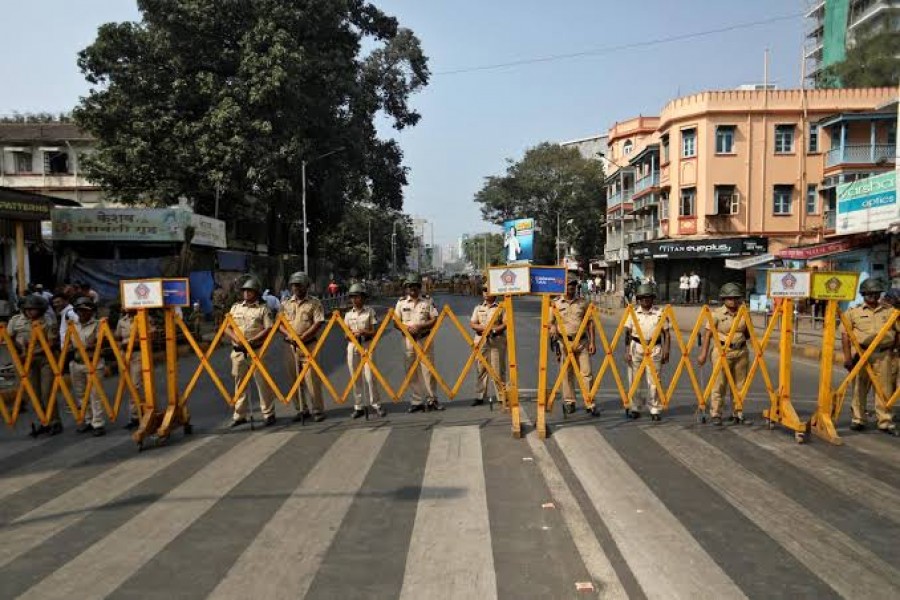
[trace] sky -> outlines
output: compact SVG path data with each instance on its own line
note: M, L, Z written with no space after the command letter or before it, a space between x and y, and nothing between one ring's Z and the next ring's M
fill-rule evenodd
M480 211L473 198L487 176L504 173L507 158L519 159L526 149L545 141L560 142L603 133L615 122L639 115L655 115L672 98L712 89L726 89L763 80L765 50L769 48L769 80L782 88L797 87L800 82L804 0L638 0L627 2L603 0L374 0L375 4L417 34L429 59L432 78L428 86L410 101L423 116L417 127L399 132L382 130L400 141L410 171L404 211L434 221L435 243L451 243L462 234L500 229L481 220ZM0 31L0 115L14 112L69 111L89 89L76 65L76 53L93 41L99 24L140 18L133 0L44 0L30 3L4 0ZM482 68L532 59L550 59L499 68ZM778 18L789 17L753 27L745 24Z

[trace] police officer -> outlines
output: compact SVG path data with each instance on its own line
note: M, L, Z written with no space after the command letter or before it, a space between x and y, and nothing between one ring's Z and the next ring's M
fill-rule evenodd
M310 349L314 345L325 320L323 305L319 299L307 294L310 282L306 273L298 271L292 274L288 280L293 295L282 304L282 310L285 318L306 348ZM317 423L325 419L324 406L320 380L310 368L299 388L298 395L293 401L297 412L293 421L302 421L310 416L310 404L312 408L312 417ZM292 361L292 372L296 378L308 361L307 355L295 345L294 339L286 336L285 340L290 346L289 356Z
M54 347L57 334L55 320L49 318L48 312L49 304L42 295L33 294L24 298L21 304L22 312L12 317L8 324L8 331L24 364L34 327L42 329L49 346ZM53 380L53 375L50 365L51 359L47 357L41 344L35 341L28 377L35 394L44 409L48 408ZM49 416L49 425L32 425L32 435L36 436L43 433L54 435L61 433L63 428L60 420L58 406L54 405L53 410Z
M359 283L354 283L350 287L348 292L352 305L344 317L345 322L363 348L369 349L371 341L375 335L378 322L375 310L365 304L367 297L365 286ZM380 394L369 363L365 363L363 370L362 377L356 379L353 389L355 402L352 418L357 419L365 414L363 407L363 386L361 380L364 381L369 404L379 416L384 417L387 413L380 403ZM360 353L352 342L348 340L347 349L347 363L351 378L361 358Z
M574 279L570 279L567 283L565 294L557 298L552 302L562 318L562 326L569 341L573 342L590 305L589 300L582 298L575 298L579 283ZM571 348L581 377L587 390L591 390L592 372L590 357L596 352L593 321L589 321L578 345ZM574 369L570 365L567 374L562 383L562 390L565 413L572 414L576 409L575 393L576 385ZM562 335L555 313L551 318L550 333L552 339L560 339ZM599 408L592 403L590 399L584 398L585 408L592 416L598 416L600 412Z
M75 301L74 308L78 317L78 321L75 325L75 332L85 348L88 359L93 360L94 351L98 342L99 322L96 318L96 304L88 296L82 296ZM96 437L105 435L105 419L103 407L96 386L100 384L105 370L105 363L101 357L96 367L96 382L91 392L85 412L84 423L76 429L77 433L84 433L91 432ZM90 367L86 365L80 352L76 350L69 365L72 388L76 401L84 401L84 396L87 386Z
M487 337L481 349L481 353L501 380L499 386L497 381L492 382L497 399L503 398L506 376L506 334L507 324L505 311L501 317L495 319L491 329L487 330L488 325L496 312L501 310L496 297L490 293L488 287L484 286L482 290L483 296L483 302L474 308L470 321L470 326L476 334L475 341L476 345L483 337ZM489 372L482 362L478 361L476 365L476 391L472 406L482 405L487 398Z
M408 329L415 342L411 341L404 335L404 349L405 367L407 374L417 356L413 344L424 342L437 320L438 312L431 298L421 293L423 279L417 274L409 274L404 281L406 295L396 302L395 312L400 320ZM412 399L408 412L412 413L429 410L444 410L436 398L431 373L424 363L420 361L410 383ZM434 362L434 343L424 354L433 365Z
M718 342L713 347L712 354L713 364L717 363L721 352L721 346L726 340L736 318L744 296L743 288L737 283L725 283L720 290L720 296L724 305L712 311L713 331L707 323L698 362L701 367L706 363L709 353L710 343L714 334ZM725 359L738 390L742 389L745 383L749 367L749 352L747 341L749 337L746 322L742 321L738 326L729 347L725 349ZM712 423L716 425L722 425L722 407L728 384L727 376L723 367L712 390L710 414ZM732 397L733 413L730 421L736 424L749 423L743 416L743 403L741 399Z
M142 365L142 352L139 338L135 338L129 363L129 373L135 388L138 394L137 399L130 397L130 417L125 429L132 430L138 427L140 422L140 411L141 393L143 388ZM122 314L116 326L115 337L120 342L123 352L127 350L128 343L132 335L132 331L136 325L135 319L137 311L130 308ZM152 335L154 329L148 322L148 333Z
M897 334L900 324L896 323L884 337L870 356L868 363L877 378L881 388L888 398L883 398L876 393L875 404L878 430L896 436L900 434L894 424L891 412L886 405L886 400L891 398L895 390L896 372L897 367L895 354L900 338ZM860 305L850 309L847 314L854 336L864 351L873 343L877 334L889 320L893 309L880 303L880 298L885 289L881 279L869 278L862 282L860 289L864 302ZM851 430L858 431L865 429L867 418L866 414L868 393L873 384L866 369L861 369L853 387ZM842 328L842 345L844 357L844 367L851 371L860 357L853 353L848 332Z
M649 343L660 322L663 321L663 310L654 305L656 293L653 285L646 283L637 286L636 297L638 305L635 309L636 318L631 316L626 323L624 335L626 347L625 360L628 367L629 379L629 386L632 386L645 356L645 352L641 337L636 330L639 326L644 342ZM650 358L657 373L660 374L660 366L668 363L670 350L669 325L666 321L650 352ZM657 387L648 364L644 373L648 388L651 421L660 421L662 406L659 400ZM634 419L640 418L644 402L643 394L638 389L635 400L625 410L627 417Z
M266 304L260 301L261 285L256 276L249 276L241 286L243 300L235 303L230 310L230 314L239 330L250 347L254 349L260 348L273 325L270 312ZM225 332L232 342L231 362L236 391L251 366L251 359L246 348L230 327ZM272 391L257 369L252 376L257 388L264 426L274 425L276 421ZM249 410L247 399L248 392L246 388L236 399L231 427L235 427L246 423Z

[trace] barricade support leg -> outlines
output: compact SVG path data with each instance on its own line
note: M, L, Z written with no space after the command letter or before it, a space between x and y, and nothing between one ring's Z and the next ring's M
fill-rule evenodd
M820 367L820 378L817 409L810 422L812 434L834 445L842 445L842 441L836 430L834 421L837 416L835 412L836 403L831 384L833 369L833 361L836 333L837 311L837 301L829 300L826 309L825 321L823 333L823 345L821 350Z

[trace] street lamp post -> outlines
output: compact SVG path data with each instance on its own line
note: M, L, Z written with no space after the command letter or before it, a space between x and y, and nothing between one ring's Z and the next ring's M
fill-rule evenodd
M309 160L301 160L302 203L303 235L303 265L305 273L309 274L308 255L308 232L307 209L307 188L306 169L307 165L342 151L346 148L339 147L335 149L315 157Z
M400 221L396 218L392 226L391 244L392 262L392 274L395 275L397 274L397 266L396 243L397 234L396 230L396 226Z

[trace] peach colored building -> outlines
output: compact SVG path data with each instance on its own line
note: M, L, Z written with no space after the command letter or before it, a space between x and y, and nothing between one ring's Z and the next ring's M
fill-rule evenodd
M715 297L721 284L728 280L751 283L754 273L724 268L727 257L753 263L758 255L777 254L787 248L812 246L827 241L834 230L835 186L872 172L893 168L893 148L896 143L896 111L879 110L896 99L896 88L828 90L742 90L706 92L675 99L665 106L658 119L642 117L641 122L658 124L655 131L617 123L610 131L610 145L622 159L622 143L632 139L633 149L628 161L634 182L625 211L624 235L629 247L630 271L633 276L656 279L662 299L675 299L680 274L694 270L702 277L704 297ZM615 199L614 188L608 185L608 198ZM609 201L609 213L618 205Z

